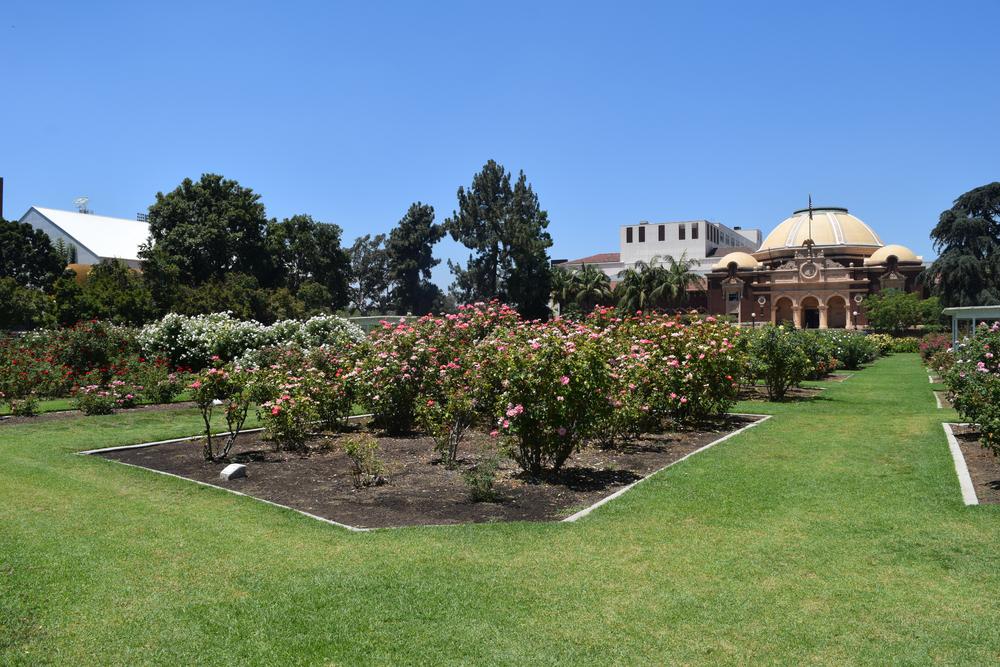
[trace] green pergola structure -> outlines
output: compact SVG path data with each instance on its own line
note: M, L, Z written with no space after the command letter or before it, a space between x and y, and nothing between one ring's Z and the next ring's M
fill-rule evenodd
M952 340L953 344L957 343L959 334L960 322L965 321L970 322L970 332L974 337L977 324L983 321L995 321L1000 320L1000 305L991 305L987 306L973 306L944 308L942 313L951 317L952 325Z

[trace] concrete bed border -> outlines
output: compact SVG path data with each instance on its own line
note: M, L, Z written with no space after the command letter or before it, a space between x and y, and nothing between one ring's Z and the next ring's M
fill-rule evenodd
M971 477L965 459L958 442L951 428L953 426L969 426L966 423L941 422L946 436L960 486L963 501L966 506L978 505L979 503Z
M588 515L599 507L621 496L639 484L667 469L693 456L763 423L774 416L769 414L739 413L726 413L730 417L754 417L755 421L725 435L656 470L566 518L548 523L572 523ZM179 475L113 459L102 459L109 462L177 479L244 497L279 508L291 511L312 519L353 532L369 532L387 530L395 530L402 527L383 527L369 528L354 526L323 517L292 507L271 501L243 492ZM92 455L116 451L147 448L167 444L197 440L204 436L196 435L158 441L86 450L74 453L77 455ZM405 526L405 528L450 528L467 525L467 522L458 524L426 524L418 526ZM352 416L348 418L349 423L371 418L371 414ZM263 428L242 429L241 433L261 432ZM213 437L228 435L229 431L213 434Z
M742 417L757 417L755 421L725 435L656 470L602 499L562 520L562 522L574 522L588 515L601 506L625 494L636 486L667 469L695 455L742 433L747 430L765 422L774 415L769 415L745 413L729 413L733 416Z

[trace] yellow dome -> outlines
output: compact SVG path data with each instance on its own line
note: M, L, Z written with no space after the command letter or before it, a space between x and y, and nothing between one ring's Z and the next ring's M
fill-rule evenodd
M878 249L869 257L864 260L864 266L886 264L890 256L895 256L898 262L904 263L911 262L919 262L923 260L909 249L901 245L891 244Z
M738 269L752 269L757 267L758 261L751 255L745 252L731 252L722 257L713 267L713 269L720 270L727 270L730 264L736 262Z
M864 222L852 215L844 208L828 208L812 208L811 237L817 247L834 246L857 246L880 247L884 244L876 233ZM794 211L792 216L780 223L766 238L757 252L790 248L801 247L810 236L809 209Z

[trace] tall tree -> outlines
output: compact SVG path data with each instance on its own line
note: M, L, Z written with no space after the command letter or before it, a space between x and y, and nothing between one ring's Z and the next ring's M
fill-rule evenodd
M548 223L547 213L540 208L538 199L522 170L515 185L511 187L511 176L502 166L491 159L474 177L468 190L461 186L458 191L458 209L444 223L452 238L473 250L465 267L449 262L449 266L455 276L454 291L463 299L469 301L497 298L511 303L527 318L546 316L550 285L547 249L553 244L546 230Z
M141 325L151 319L154 313L152 296L143 281L142 275L131 269L122 260L106 260L92 267L85 280L82 292L83 303L86 313L91 317L109 320L119 324Z
M693 271L699 265L699 261L687 257L685 250L677 260L671 255L666 256L663 267L665 274L667 286L666 303L670 305L682 305L688 302L690 289L703 285L703 278Z
M348 251L351 265L351 280L349 291L351 304L354 309L363 313L384 312L389 304L389 289L390 285L388 257L385 247L386 238L383 233L375 236L367 235L358 238Z
M314 283L324 287L331 301L324 306L335 310L344 307L348 301L347 291L350 268L350 259L346 250L341 247L342 229L337 225L318 222L308 215L296 215L278 222L272 220L267 229L268 246L276 269L283 283L296 295L305 283Z
M952 207L942 213L931 235L938 257L923 277L944 306L986 305L1000 303L1000 182L994 182L969 191L956 199Z
M433 247L445 234L443 227L434 223L434 208L416 201L407 212L390 234L386 246L389 279L393 282L393 304L398 314L410 313L420 315L429 313L439 295L439 289L430 281L432 268L441 261L433 258Z
M157 193L155 202L149 209L149 224L152 246L144 248L140 255L150 266L150 274L155 278L171 275L185 285L196 286L209 281L222 279L228 272L237 271L253 276L261 285L270 286L275 283L275 272L265 238L268 221L258 194L234 181L215 174L204 174L197 183L187 178L175 189L167 194Z
M45 232L35 229L29 224L0 219L0 277L9 277L22 287L49 290L65 268L66 262Z
M610 279L605 272L592 265L585 265L572 275L573 280L574 302L585 312L591 312L596 306L610 302L613 297Z

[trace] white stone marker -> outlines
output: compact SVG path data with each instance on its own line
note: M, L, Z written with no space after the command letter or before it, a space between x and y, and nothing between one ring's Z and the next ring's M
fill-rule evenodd
M220 472L220 479L229 480L247 477L247 467L242 464L238 464L234 463L227 466Z

